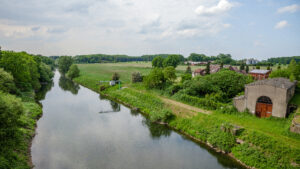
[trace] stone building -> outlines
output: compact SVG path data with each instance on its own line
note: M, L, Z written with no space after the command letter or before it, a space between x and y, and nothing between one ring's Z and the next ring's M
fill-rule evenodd
M284 78L275 78L273 79L267 79L254 82L249 84L245 86L245 95L241 96L235 97L233 101L236 108L241 112L247 109L253 114L259 117L268 117L272 116L284 118L287 114L288 108L288 104L290 100L293 96L295 91L296 82L292 82L288 79Z

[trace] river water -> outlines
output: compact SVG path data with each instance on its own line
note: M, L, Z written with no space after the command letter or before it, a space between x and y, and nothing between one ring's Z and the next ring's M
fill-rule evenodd
M49 87L45 87L44 93L39 95L43 108L43 116L39 119L36 130L37 134L33 140L31 149L32 161L36 169L210 169L233 168L243 168L226 155L217 153L204 145L198 144L183 136L161 125L150 123L147 119L137 112L133 111L126 107L117 103L103 98L98 94L69 80L62 77L56 71L53 85Z

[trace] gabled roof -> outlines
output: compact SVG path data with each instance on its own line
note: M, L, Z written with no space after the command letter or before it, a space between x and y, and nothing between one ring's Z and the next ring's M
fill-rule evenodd
M288 89L296 85L297 82L295 81L296 82L291 82L289 79L285 78L273 78L271 79L266 79L257 81L246 85L247 86L263 85L267 85L272 86L278 88Z
M272 70L265 70L256 69L252 70L248 73L262 74L266 74L270 72Z

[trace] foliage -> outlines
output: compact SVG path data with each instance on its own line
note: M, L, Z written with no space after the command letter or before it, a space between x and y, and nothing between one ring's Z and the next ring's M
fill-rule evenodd
M182 85L178 84L174 84L170 86L169 86L166 90L169 95L173 95L182 89Z
M5 71L1 68L0 69L0 91L1 91L14 94L18 93L18 90L15 85L13 77L11 74Z
M188 66L185 73L188 74L192 74L192 71L190 66Z
M71 56L61 56L58 60L58 68L61 74L62 73L63 75L67 73L71 65L73 64L73 60Z
M191 80L192 79L192 75L190 74L185 74L187 73L183 74L182 73L181 79L181 83L183 83L188 80Z
M229 101L227 100L235 96L239 93L244 90L244 85L249 83L253 80L248 76L243 75L230 70L222 69L222 70L216 73L209 75L204 76L200 76L184 83L184 92L189 95L201 97L207 94L216 93L222 94L223 102Z
M120 75L118 73L114 72L112 76L112 80L115 80L116 81L120 79Z
M20 122L19 120L20 116L24 113L23 108L21 102L21 100L12 95L0 92L0 111L1 109L0 118L0 122L1 120L0 127L0 147L9 146L13 146L11 145L6 145L16 141L18 130L19 125L20 127Z
M161 68L163 67L164 58L163 58L160 56L156 56L152 61L152 67L156 67Z
M256 66L256 69L260 69L260 66Z
M67 77L69 77L71 79L75 78L79 76L80 70L79 70L77 65L73 64L72 64L69 69L67 73Z
M174 81L176 79L175 68L172 66L167 66L169 67L165 67L163 70L164 78L169 81Z
M289 64L293 58L297 63L300 61L300 56L292 56L290 57L280 57L274 58L270 58L266 61L273 63L274 64L278 64L276 63L281 64Z
M269 76L271 78L282 77L289 78L290 74L289 73L286 69L278 69L276 70L271 72Z
M245 72L246 71L247 74L249 71L249 66L247 64L246 68Z
M162 89L164 87L166 80L163 72L161 68L155 68L153 69L152 69L148 76L145 76L144 83L145 87L149 89L154 88Z
M209 61L206 65L205 71L206 75L209 75L210 73L210 63Z
M212 133L207 139L207 141L215 147L217 147L222 150L226 152L231 152L231 150L235 145L235 137L230 133L224 132L219 129L215 129Z
M241 64L240 66L240 70L244 70L245 68L245 64Z
M163 65L164 67L173 66L175 68L179 65L180 61L181 61L179 55L169 55L165 60L164 58Z
M47 83L51 82L54 75L54 73L52 71L50 66L45 64L45 62L44 64L43 62L39 64L39 70L38 68L40 75L39 81L41 82L45 82Z
M132 75L132 83L142 82L143 81L143 77L140 72L133 72Z
M5 71L9 72L13 75L15 83L17 87L24 91L32 89L38 90L40 88L40 84L39 81L40 75L38 71L38 66L39 66L36 62L33 56L23 52L4 51L3 50L2 55L0 62L0 67L3 67Z
M174 116L171 112L170 110L165 110L155 113L151 116L150 115L150 120L153 122L166 122L173 118Z

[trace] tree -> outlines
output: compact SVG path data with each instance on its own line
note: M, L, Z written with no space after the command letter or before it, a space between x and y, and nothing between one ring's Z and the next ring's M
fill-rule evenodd
M163 66L163 64L164 58L163 58L160 56L156 56L152 61L152 67L157 67L162 68Z
M188 74L192 74L192 71L190 66L188 66L185 73Z
M164 76L164 74L161 68L155 68L153 69L152 69L148 76L145 77L144 82L145 87L149 89L152 88L157 88L162 89L164 87L166 80Z
M281 69L281 64L278 64L277 70L278 68L278 70Z
M60 73L64 74L63 75L67 73L70 67L73 63L73 60L71 56L61 56L58 60L58 66Z
M246 71L247 74L249 71L249 66L247 64L246 68L245 72Z
M13 76L9 73L5 71L1 68L0 69L0 91L2 91L6 93L10 93L15 94L17 93L17 89L14 82Z
M256 66L256 69L260 69L260 66Z
M223 61L222 63L221 61L220 68L221 69L223 69L224 65Z
M166 80L173 81L176 79L176 73L175 75L176 72L174 67L173 66L169 66L165 68L164 67L163 73Z
M269 65L267 68L267 70L270 70L271 69Z
M298 73L297 66L297 64L295 60L293 58L288 66L288 71L296 77Z
M120 79L120 75L119 74L115 72L112 77L112 80L117 81Z
M140 72L133 72L132 75L132 83L142 82L143 81L143 77Z
M185 73L185 75L184 73L181 77L181 83L183 83L188 80L191 80L192 79L192 75L190 74Z
M38 65L35 60L33 56L23 52L3 51L2 56L0 60L0 66L4 68L5 71L9 72L13 75L15 83L17 87L24 91L27 91L33 89L37 90L41 87L39 81L40 75L38 71Z
M244 70L245 69L245 65L242 63L240 66L240 70Z
M205 72L207 73L205 74L210 74L210 62L208 62L206 66Z
M79 70L77 65L73 64L70 66L68 73L67 71L67 76L71 79L78 77L79 77L80 70Z
M173 66L175 68L179 65L180 61L180 59L178 55L169 55L165 60L164 58L163 65L164 67L171 66Z

